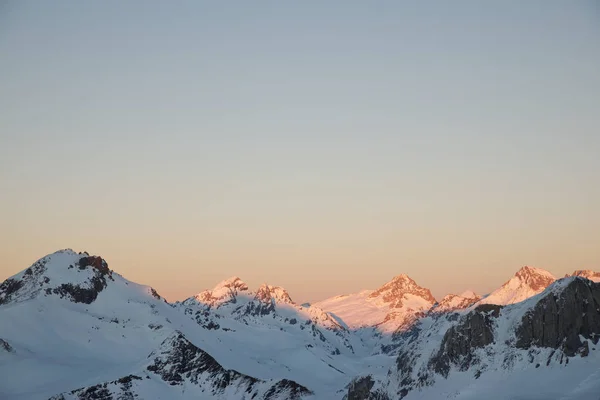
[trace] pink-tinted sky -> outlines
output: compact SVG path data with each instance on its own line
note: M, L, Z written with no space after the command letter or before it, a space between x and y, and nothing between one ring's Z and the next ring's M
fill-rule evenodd
M254 286L266 282L286 287L296 301L312 301L365 288L376 288L398 273L406 273L438 295L470 288L482 293L494 289L525 264L544 268L559 276L575 269L600 269L600 73L600 14L596 2L506 1L493 6L476 1L415 3L313 2L227 5L209 2L22 1L2 2L0 14L0 280L22 270L42 255L67 247L102 255L114 269L135 281L150 284L171 300L182 299L235 274Z

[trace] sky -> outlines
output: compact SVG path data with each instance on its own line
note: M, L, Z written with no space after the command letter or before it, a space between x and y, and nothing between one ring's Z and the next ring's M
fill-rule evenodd
M404 272L438 296L471 289L483 294L499 286L525 264L543 268L559 276L577 269L600 269L600 3L593 1L387 1L219 2L197 1L51 1L8 0L0 3L0 281L20 271L44 255L65 248L102 255L112 269L137 282L151 285L171 301L186 298L231 276L239 276L253 288L264 282L285 287L296 301L310 301L379 286Z

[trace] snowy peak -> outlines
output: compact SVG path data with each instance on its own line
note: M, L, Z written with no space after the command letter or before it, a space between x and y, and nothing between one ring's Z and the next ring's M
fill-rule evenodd
M600 282L600 272L596 272L591 270L576 270L570 275L566 275L567 277L570 276L579 276L591 280L595 282Z
M76 303L91 304L107 286L109 281L114 281L113 274L105 260L98 256L90 256L87 252L77 253L70 249L55 252L36 261L32 266L8 279L0 285L0 305L24 301L40 296L57 296L68 299Z
M406 297L406 295L411 295L419 297L434 304L435 300L429 289L424 288L420 286L412 279L404 274L402 274L395 277L390 281L369 295L370 299L380 298L384 302L389 304L391 308L401 308Z
M275 303L279 303L294 304L294 303L286 290L280 287L263 284L259 288L256 292L255 299L263 303L274 301Z
M545 270L533 267L525 266L518 271L512 278L495 291L481 301L482 304L491 304L506 305L520 302L541 292L554 282L556 279L551 273Z
M515 274L515 278L519 279L524 284L533 290L537 291L541 291L547 287L557 279L549 272L545 270L528 266L524 266Z
M239 294L248 292L248 286L239 277L235 276L218 283L212 290L206 290L193 297L195 300L200 303L210 307L217 307L224 304L232 303L236 303ZM190 298L186 301L189 303Z
M434 312L449 312L464 309L469 307L482 298L480 296L469 290L468 290L459 295L451 294L446 295L433 309Z

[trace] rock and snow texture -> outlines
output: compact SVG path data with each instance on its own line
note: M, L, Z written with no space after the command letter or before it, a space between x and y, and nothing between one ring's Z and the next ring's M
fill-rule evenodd
M378 380L367 377L356 378L349 387L346 399L356 398L385 400L398 399L494 399L561 399L596 400L600 394L600 296L600 284L577 277L556 281L543 292L520 303L508 305L481 304L470 310L447 314L431 314L420 320L402 337L395 365L386 379Z
M451 294L444 296L441 301L432 308L432 312L445 313L468 308L481 299L481 296L477 295L473 291L467 290L459 295Z
M525 300L541 292L557 279L552 274L542 269L526 266L518 271L515 275L498 289L493 292L479 302L481 304L490 304L505 305L517 303Z
M531 269L522 270L503 287L513 294L500 296L508 305L482 304L473 292L447 296L437 304L429 291L402 274L377 290L331 299L325 302L338 307L337 313L309 304L297 305L283 288L263 284L254 291L238 278L232 278L185 301L169 304L152 288L132 282L111 270L104 259L64 249L41 259L32 266L0 284L0 399L17 400L42 399L64 400L171 399L377 399L381 400L410 399L567 399L598 400L600 386L600 283L591 282L598 274L583 270L531 295L549 280L548 274Z
M355 294L338 296L313 304L313 306L320 308L339 317L352 329L368 328L375 327L379 332L390 333L409 325L417 318L427 312L436 302L430 291L420 286L416 282L406 275L402 274L397 276L377 290L366 290Z
M595 282L600 282L600 272L596 272L589 270L576 270L570 275L566 275L569 276L578 276L586 278Z

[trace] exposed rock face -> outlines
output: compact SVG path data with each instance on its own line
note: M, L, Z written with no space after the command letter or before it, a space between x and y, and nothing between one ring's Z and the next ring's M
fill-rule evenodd
M235 380L240 380L238 383L244 385L248 391L251 391L253 385L257 383L257 379L240 374L238 372L226 370L212 357L207 353L201 350L185 339L182 334L178 334L175 338L168 338L163 344L167 349L156 356L153 363L146 368L150 371L160 375L163 380L171 385L181 385L186 379L198 385L199 379L203 378L211 383L214 395L218 394L220 390L224 389L228 384ZM208 376L202 377L203 373Z
M527 349L533 346L561 349L567 356L572 356L578 353L583 354L587 352L585 343L581 341L580 336L592 340L595 345L600 337L600 284L581 278L574 278L558 295L551 292L540 300L533 309L523 317L521 324L517 330L517 338L516 347Z
M262 285L257 291L255 295L254 300L247 305L246 312L247 315L267 315L275 312L277 303L281 303L294 304L288 293L283 288L267 285Z
M78 400L133 400L139 398L132 390L133 382L142 380L141 377L134 375L129 375L114 381L107 382L89 387L74 390L67 394L61 394L50 398L49 400L67 400L67 398L74 398Z
M211 356L188 341L181 333L173 337L168 339L163 342L164 351L156 355L152 364L148 366L147 370L159 375L163 380L171 385L181 385L187 381L197 385L208 385L211 389L211 393L215 396L221 394L229 386L235 386L247 393L257 395L257 385L267 383L258 379L245 375L233 370L226 370ZM288 399L298 399L305 395L311 394L311 391L295 382L284 379L269 387L263 398L270 399L285 393Z
M43 274L46 270L46 264L48 260L46 258L42 258L35 263L24 272L20 279L9 278L0 285L0 305L8 303L16 299L18 294L25 286L29 286L33 288L28 297L32 298L41 290L40 287L44 281L38 282Z
M9 278L3 282L0 286L0 305L8 303L11 301L13 295L23 286L23 282L19 280L11 279Z
M389 400L388 395L378 390L371 391L375 383L375 382L370 375L368 376L355 378L349 385L347 394L344 396L343 400Z
M80 303L90 304L95 301L99 293L103 291L107 285L107 278L113 281L112 272L108 267L107 262L100 257L94 256L84 256L78 261L79 269L84 270L87 268L91 268L94 274L86 285L77 285L70 283L63 284L53 289L46 289L46 294L54 293L61 297L69 297L73 302Z
M283 379L272 385L267 391L263 397L265 400L269 400L283 397L287 399L294 400L300 399L304 396L312 394L313 393L303 386L293 381L287 379Z
M422 298L433 303L435 302L435 299L429 290L420 286L413 280L405 274L402 274L395 277L389 282L370 294L370 298L382 297L383 301L390 304L390 308L401 308L403 305L403 298L405 294L411 294Z
M445 334L438 352L429 362L435 372L447 378L451 365L457 365L461 371L467 370L475 360L474 349L482 348L494 342L494 334L493 330L494 322L494 318L498 317L502 307L497 305L480 305L464 317L458 324L451 327Z

